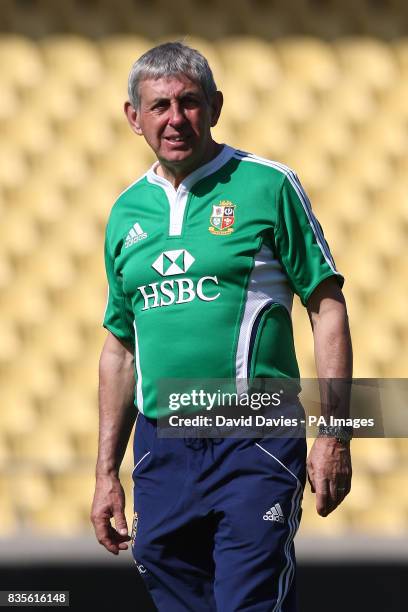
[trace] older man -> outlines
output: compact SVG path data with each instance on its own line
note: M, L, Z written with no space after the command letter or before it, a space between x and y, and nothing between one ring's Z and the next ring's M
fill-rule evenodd
M236 379L299 378L290 315L294 291L308 309L314 335L317 370L320 379L351 379L351 347L342 282L309 201L295 173L285 166L215 142L210 132L220 117L223 99L204 56L181 43L167 43L149 50L134 64L129 79L129 99L124 108L131 130L144 138L157 157L155 165L120 195L112 210L107 227L105 255L109 294L104 323L109 333L100 360L100 436L92 519L99 542L115 555L127 548L129 537L124 512L124 493L119 478L119 469L137 412L134 447L135 518L132 531L132 549L137 566L160 612L292 611L296 610L294 539L300 520L302 495L306 477L306 445L303 437L203 440L198 445L187 439L168 439L157 436L157 382L164 378ZM324 516L334 510L350 490L351 470L349 443L351 433L341 428L328 429L316 439L308 459L308 473L319 514ZM324 397L325 409L330 410L331 397Z

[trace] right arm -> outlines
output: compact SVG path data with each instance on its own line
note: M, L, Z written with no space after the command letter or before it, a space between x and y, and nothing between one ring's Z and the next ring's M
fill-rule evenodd
M102 350L99 367L99 432L98 455L96 467L96 484L91 513L91 518L98 541L110 552L117 555L119 551L127 549L129 537L124 511L125 505L125 496L119 477L119 469L124 456L136 415L134 403L134 357L132 349L109 332ZM115 529L111 524L111 517L115 522Z

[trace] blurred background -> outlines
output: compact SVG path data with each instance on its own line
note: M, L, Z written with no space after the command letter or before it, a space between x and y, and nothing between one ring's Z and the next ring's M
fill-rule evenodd
M154 161L148 147L129 130L122 110L130 66L143 52L161 41L180 39L201 51L208 59L226 100L220 124L214 131L216 139L288 164L296 170L312 201L345 283L354 348L355 377L404 378L408 370L408 78L408 4L403 0L114 0L0 0L0 359L0 561L4 588L63 588L68 583L87 601L80 562L86 563L88 585L95 579L92 601L102 594L106 603L112 593L106 589L110 579L137 590L138 576L129 554L110 567L111 557L94 541L89 520L97 445L97 367L105 332L101 327L106 298L103 252L104 226L115 197ZM353 440L353 490L341 507L324 520L316 515L313 495L305 491L303 522L297 539L301 609L327 610L314 593L341 587L330 610L369 608L386 612L406 609L402 593L408 555L408 440L386 438ZM293 314L297 349L302 377L315 377L312 336L306 313L297 300ZM129 525L132 519L131 477L132 455L127 452L122 471ZM137 611L148 612L151 606L140 590Z

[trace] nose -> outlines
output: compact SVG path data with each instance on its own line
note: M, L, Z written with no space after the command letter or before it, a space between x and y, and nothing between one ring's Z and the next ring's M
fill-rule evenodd
M185 122L185 118L182 107L181 106L178 102L173 103L171 106L169 122L170 124L171 125L176 127L181 125Z

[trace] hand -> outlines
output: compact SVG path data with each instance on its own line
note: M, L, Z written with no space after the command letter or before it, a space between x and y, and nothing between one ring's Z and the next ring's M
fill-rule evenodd
M316 507L318 514L325 517L335 509L343 500L350 491L351 487L352 468L349 444L344 444L331 437L317 437L309 454L307 461L307 467L308 477L311 487L312 493L316 493Z
M96 536L98 541L111 553L118 555L120 550L125 550L129 548L127 542L130 538L124 512L125 504L125 496L123 488L118 477L117 476L97 476L96 486L91 513L91 520L94 526ZM114 517L115 529L111 523L111 517Z

